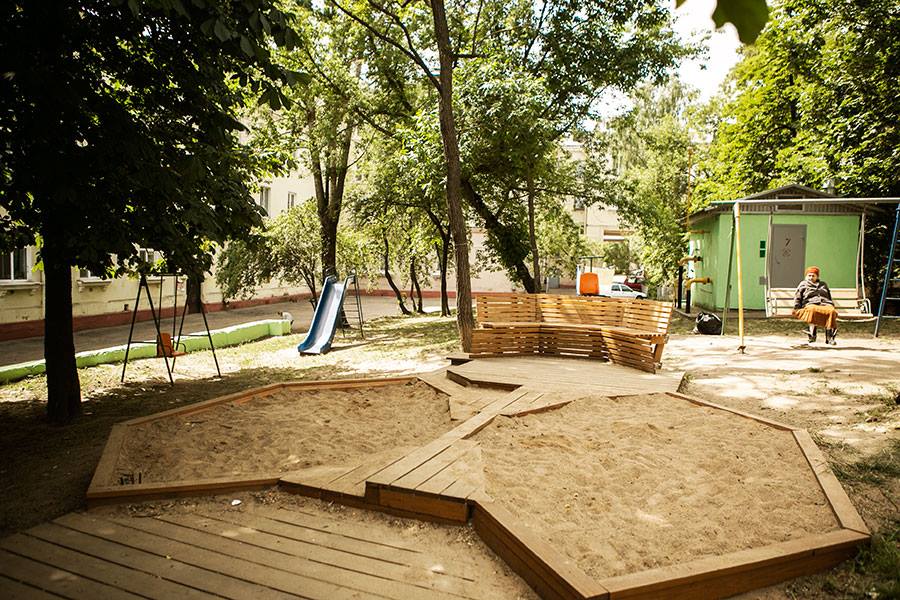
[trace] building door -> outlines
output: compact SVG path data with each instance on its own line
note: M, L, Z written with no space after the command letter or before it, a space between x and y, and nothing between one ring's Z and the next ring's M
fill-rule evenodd
M769 284L770 288L795 288L804 277L807 225L781 225L773 224L771 234Z

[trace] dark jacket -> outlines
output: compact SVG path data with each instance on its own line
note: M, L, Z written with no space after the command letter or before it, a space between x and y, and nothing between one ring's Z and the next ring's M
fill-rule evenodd
M820 305L834 305L830 290L825 282L821 280L815 283L809 281L805 279L798 285L795 295L794 304L794 308L798 310L809 304Z

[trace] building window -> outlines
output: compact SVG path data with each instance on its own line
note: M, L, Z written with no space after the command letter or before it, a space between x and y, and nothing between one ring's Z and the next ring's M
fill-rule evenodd
M0 280L9 281L25 281L29 280L30 270L28 262L28 252L27 248L21 248L8 252L0 254Z
M288 192L287 197L287 206L288 210L292 209L295 205L296 194L293 192Z
M141 248L138 250L139 258L142 262L147 263L151 265L155 264L159 259L158 253L154 250L147 248Z
M573 201L573 210L580 211L585 209L585 203L583 199L579 198L575 198Z
M271 191L269 187L260 187L258 204L263 208L265 216L269 216L270 204L270 191Z

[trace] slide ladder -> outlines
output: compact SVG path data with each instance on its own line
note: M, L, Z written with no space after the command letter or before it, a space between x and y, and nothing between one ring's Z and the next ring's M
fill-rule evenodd
M900 203L897 204L896 212L892 235L890 237L890 244L883 287L879 304L874 336L878 338L883 319L894 318L900 318L900 316L884 314L888 302L900 302L900 291L890 292L895 286L900 287Z
M347 279L347 284L352 280L354 295L355 293L355 301L346 303L343 308L345 318L341 320L341 324L342 336L345 335L348 328L352 329L351 324L356 322L360 336L365 339L363 328L364 321L361 300L361 296L356 273L351 273Z

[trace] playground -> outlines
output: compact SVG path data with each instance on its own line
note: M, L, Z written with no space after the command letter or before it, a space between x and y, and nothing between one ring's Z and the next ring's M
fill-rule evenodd
M425 315L368 321L365 340L337 332L328 354L298 357L299 333L217 350L223 377L217 378L212 353L203 350L180 358L173 387L159 358L132 362L127 383L119 383L120 364L83 368L87 416L60 434L32 417L41 411L40 376L0 387L5 419L2 511L5 555L16 569L46 577L40 566L52 558L67 574L52 591L71 597L130 590L163 594L198 586L198 568L230 574L200 589L233 597L263 593L272 586L281 593L317 590L322 597L341 597L349 588L376 594L378 578L394 581L396 597L440 597L441 592L466 597L601 597L613 590L648 597L664 588L673 597L699 587L719 597L810 572L751 597L828 597L828 589L863 589L887 575L877 570L896 534L898 390L894 371L900 338L893 323L874 341L856 323L844 329L839 348L801 346L797 323L747 320L746 353L738 354L734 336L692 336L689 321L674 315L661 369L655 373L602 360L545 356L466 359L456 353L458 340L452 320ZM360 544L384 544L417 560L385 572L394 559L380 549L362 566L356 548L316 548L295 540L315 530ZM159 556L177 556L178 574L153 584L129 577L135 567L156 574ZM869 572L849 560L874 532ZM133 548L126 564L109 554L123 545ZM280 565L276 549L306 560ZM347 569L366 573L347 583Z

